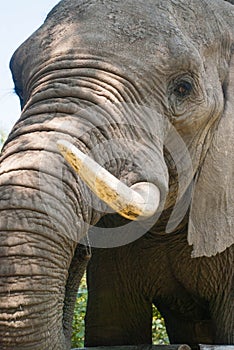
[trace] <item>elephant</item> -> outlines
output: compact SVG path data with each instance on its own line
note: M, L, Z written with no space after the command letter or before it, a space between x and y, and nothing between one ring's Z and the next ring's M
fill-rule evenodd
M12 130L1 152L0 187L0 295L0 349L5 350L53 350L70 349L71 326L77 291L81 278L87 266L88 300L86 317L85 346L98 346L152 344L152 304L156 305L164 318L170 343L186 343L195 347L199 344L234 344L234 207L233 156L234 108L234 9L232 1L216 0L62 0L48 15L44 23L14 53L10 63L16 92L20 98L22 113Z

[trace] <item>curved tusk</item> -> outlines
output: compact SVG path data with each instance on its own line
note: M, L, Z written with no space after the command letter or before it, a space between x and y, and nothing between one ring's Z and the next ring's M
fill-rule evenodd
M57 143L57 147L66 160L74 169L81 178L95 194L115 211L124 217L130 220L139 220L148 218L155 214L158 208L160 200L160 193L158 188L154 184L145 182L136 183L130 188L120 181L91 158L82 152L70 143L64 140L59 140Z

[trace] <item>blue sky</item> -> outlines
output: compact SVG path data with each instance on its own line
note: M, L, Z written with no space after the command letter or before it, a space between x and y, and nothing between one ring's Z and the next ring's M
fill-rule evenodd
M57 0L5 0L0 2L0 80L0 129L3 129L7 134L20 115L20 107L18 98L14 92L14 88L9 67L9 62L12 55L19 45L31 35L43 22L47 14L59 1Z

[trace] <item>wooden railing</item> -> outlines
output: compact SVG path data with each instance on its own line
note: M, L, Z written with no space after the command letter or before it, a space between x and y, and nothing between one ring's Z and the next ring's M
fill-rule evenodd
M137 346L111 346L99 347L95 347L79 349L72 349L75 350L191 350L191 348L187 345L141 345Z
M191 350L190 346L184 344L182 345L149 345L129 346L112 346L98 347L74 349L72 350ZM199 345L199 350L234 350L234 345Z

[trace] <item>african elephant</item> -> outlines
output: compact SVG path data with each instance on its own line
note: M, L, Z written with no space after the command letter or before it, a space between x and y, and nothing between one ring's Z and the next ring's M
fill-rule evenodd
M89 296L86 319L86 346L151 343L152 302L156 305L164 317L171 342L195 345L201 343L234 344L233 276L234 238L233 138L234 78L234 9L232 4L222 0L123 0L62 0L50 13L44 23L13 55L11 65L16 90L22 104L22 115L12 130L1 154L0 189L1 206L0 239L0 349L62 350L70 348L71 322L78 285L92 251L88 267Z

